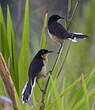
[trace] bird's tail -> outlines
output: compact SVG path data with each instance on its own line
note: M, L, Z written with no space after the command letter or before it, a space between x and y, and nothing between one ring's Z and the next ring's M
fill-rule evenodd
M76 38L77 39L78 38L83 39L88 37L88 36L81 33L77 33L73 32L74 33L70 33L70 38L68 39L74 41L72 42L77 42Z
M23 103L27 103L30 99L33 89L35 86L36 79L35 77L32 81L28 81L24 87L22 93L22 101Z

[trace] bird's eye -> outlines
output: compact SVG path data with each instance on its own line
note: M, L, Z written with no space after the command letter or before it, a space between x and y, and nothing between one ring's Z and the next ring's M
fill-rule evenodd
M44 49L42 52L43 53L45 53Z

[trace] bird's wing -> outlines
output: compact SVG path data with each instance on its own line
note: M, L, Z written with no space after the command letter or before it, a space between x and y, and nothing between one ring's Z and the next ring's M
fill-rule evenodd
M40 59L35 59L35 57L30 65L28 73L30 79L34 78L35 77L40 73L42 68L44 65L42 60Z
M61 26L61 24L57 22L53 22L52 24L48 26L49 30L50 33L63 39L64 38L65 38L69 37L69 33L67 31L63 26L62 24Z

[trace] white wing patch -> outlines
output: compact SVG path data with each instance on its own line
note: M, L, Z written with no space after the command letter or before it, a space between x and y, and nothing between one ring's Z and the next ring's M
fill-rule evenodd
M26 88L27 84L27 81L22 91L22 96Z
M32 89L31 90L31 95L30 93L29 97L27 101L29 101L31 97L33 90L33 89L35 86L36 80L36 76L34 79L34 84L33 85L31 84ZM23 94L27 86L27 82L28 83L27 81L22 91L22 99L23 105L25 102L23 100Z
M35 88L36 80L36 76L34 79L34 84L33 85L31 84L32 89L31 90L31 95L33 91L34 86Z
M75 39L69 38L67 38L73 42L77 42L76 37L73 38Z
M73 32L73 33L79 35L77 34L81 35L85 35L83 33L79 33Z

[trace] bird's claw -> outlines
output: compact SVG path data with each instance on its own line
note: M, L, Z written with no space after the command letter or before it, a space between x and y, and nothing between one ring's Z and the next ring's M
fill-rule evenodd
M56 53L59 54L61 52L59 51Z
M44 89L41 89L42 94L43 93L46 93Z
M49 71L50 75L52 74L52 70Z

